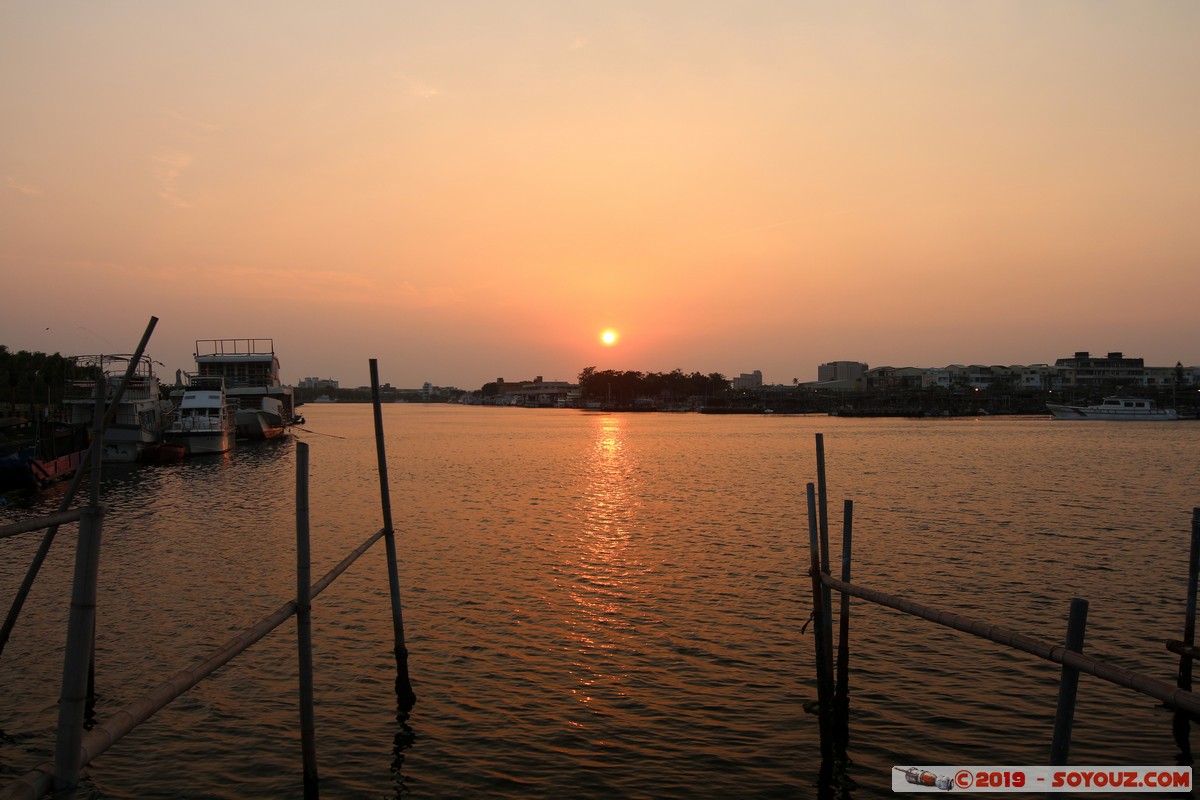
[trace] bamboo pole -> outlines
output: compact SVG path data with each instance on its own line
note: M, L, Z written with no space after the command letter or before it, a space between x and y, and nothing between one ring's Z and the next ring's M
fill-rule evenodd
M824 601L824 591L820 559L820 547L814 484L807 483L807 498L810 544L810 573L812 580L814 646L817 678L819 731L822 762L819 775L821 784L826 784L832 777L834 752L833 739L833 689L825 628L829 610Z
M44 516L0 526L0 539L6 538L50 527L78 521L83 513L82 509L73 509L54 513Z
M816 433L817 484L818 512L818 518L821 541L821 570L827 573L831 572L831 564L828 533L829 533L827 492L824 445L822 433Z
M98 506L98 492L94 490L91 494L92 503L81 514L65 650L53 779L53 789L69 800L74 797L81 765L80 743L88 698L89 677L94 647L96 604L103 516ZM96 381L93 432L94 441L102 437L105 384L102 376ZM97 469L101 451L98 447L92 452L93 469Z
M315 735L314 690L311 615L311 574L309 508L309 446L301 441L297 446L296 501L297 590L296 609L301 731L304 793L305 800L317 800L319 796L319 779L317 765Z
M1079 670L1064 664L1061 673L1051 751L1050 766L1065 766L1068 762L1079 677ZM1081 653L1083 649L1088 609L1088 600L1075 598L1071 601L1066 639L1066 646L1071 652Z
M131 731L203 679L260 640L291 617L296 612L296 602L292 600L285 603L247 630L233 637L203 660L191 667L177 671L151 692L118 711L83 735L79 746L81 767L88 764L118 742ZM55 767L54 762L45 762L0 790L0 800L34 800L49 792ZM385 534L382 529L369 537L322 578L312 585L311 598L315 599L363 554Z
M836 724L835 747L840 757L845 758L849 742L849 691L848 687L850 595L842 591L839 618L839 639L837 651L835 698L835 716ZM844 500L844 506L841 580L848 583L851 575L851 557L853 510L853 500Z
M1187 649L1181 653L1177 677L1177 686L1181 689L1190 691L1192 687L1193 659L1191 652L1194 644L1197 608L1198 580L1200 580L1200 508L1194 508L1192 515L1191 542L1188 566L1188 576L1185 615L1185 622L1182 645ZM1173 719L1173 734L1186 762L1191 763L1190 736L1190 717L1177 709Z
M399 709L406 713L415 705L416 699L410 680L397 566L397 549L392 517L378 377L377 359L370 359L369 361L380 489L389 582L389 589L393 619L394 651L397 667L395 690Z
M55 524L48 528L31 563L0 631L0 652L1 656L30 591L57 533L59 525ZM115 415L117 406L124 393L157 323L158 319L152 316L144 333L136 348L127 370L114 395L113 400L105 412L101 429L105 429ZM102 443L95 435L60 504L59 511L64 512L70 508L88 465L95 459L94 453L102 452Z
M1200 714L1200 695L1133 671L1110 665L1099 659L1079 653L1072 652L1063 644L1052 645L996 624L941 610L876 590L841 581L830 576L823 576L823 580L833 589L846 592L852 596L922 618L1060 664L1064 664L1113 684L1127 688L1161 701L1169 706Z

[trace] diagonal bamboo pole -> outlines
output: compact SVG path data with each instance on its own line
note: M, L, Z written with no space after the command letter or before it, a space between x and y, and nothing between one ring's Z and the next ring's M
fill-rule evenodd
M1078 670L1119 686L1127 688L1161 701L1169 706L1200 714L1200 694L1184 690L1163 681L1126 669L1114 666L1094 657L1071 651L1065 644L1050 644L993 623L941 610L876 590L845 582L824 574L821 578L831 588L861 599L934 622Z
M83 735L80 745L80 765L85 766L115 744L137 726L285 622L296 612L295 600L283 604L275 611L244 632L233 637L199 663L175 673L156 689L122 709ZM45 762L0 790L0 800L37 800L49 791L55 762ZM322 578L312 585L311 597L315 599L363 554L385 534L382 529L369 537Z
M58 523L49 527L28 569L3 625L0 629L0 657L3 652L29 593L58 531ZM106 428L115 415L117 407L140 361L158 320L153 315L130 361L129 366L106 411L100 429ZM89 464L92 453L101 451L102 445L98 437L94 437L60 504L60 513L69 509Z

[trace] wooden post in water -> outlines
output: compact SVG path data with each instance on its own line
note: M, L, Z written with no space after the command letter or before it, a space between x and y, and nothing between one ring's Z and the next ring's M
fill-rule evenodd
M103 512L98 502L99 466L103 449L98 443L91 452L94 479L90 505L81 512L67 633L52 785L55 792L68 799L74 797L82 761L81 744L88 694L88 678L94 644L96 604ZM104 413L105 379L101 375L96 384L93 436L96 443L102 442Z
M309 508L309 446L301 441L297 446L296 497L296 548L297 568L296 577L297 593L296 606L301 735L303 763L304 800L317 800L319 796L319 779L316 758L311 613L312 607Z
M839 756L845 760L847 754L849 737L849 707L848 684L850 595L842 591L839 618L839 638L837 652L835 698L835 716L836 724L835 747ZM841 580L847 583L851 582L851 557L853 504L853 500L844 500L844 511Z
M820 571L830 575L831 569L828 517L827 488L825 474L825 459L823 434L816 433L817 482L817 507L820 555ZM822 584L822 600L825 611L824 626L826 665L826 670L832 684L834 671L833 638L833 613L832 594L828 585ZM831 692L830 699L832 705L833 696Z
M1079 677L1079 671L1064 664L1061 673L1050 760L1050 766L1066 766L1068 761ZM1071 602L1065 645L1067 650L1081 654L1083 649L1089 601L1075 597Z
M831 612L824 601L825 592L821 579L820 546L814 483L807 483L807 499L810 540L810 574L812 578L814 643L818 696L818 716L822 762L819 775L823 785L832 777L834 752L833 737L833 681L830 668L829 644L826 634L826 624Z
M1176 686L1186 691L1192 691L1193 658L1190 652L1194 645L1197 607L1198 579L1200 579L1200 508L1194 508L1192 516L1191 542L1188 566L1188 577L1183 640L1184 652L1181 653ZM1190 716L1184 711L1176 709L1173 718L1173 732L1184 759L1184 763L1192 763L1192 758L1190 747Z
M377 359L369 360L376 444L386 551L395 645L394 650L397 666L397 675L395 688L399 710L408 712L415 704L416 698L410 681L398 576L397 551L391 508L378 376Z

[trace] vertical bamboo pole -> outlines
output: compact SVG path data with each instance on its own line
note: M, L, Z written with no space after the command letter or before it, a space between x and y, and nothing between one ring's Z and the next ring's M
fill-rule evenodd
M1194 645L1197 607L1198 582L1200 582L1200 508L1194 508L1192 518L1191 542L1188 566L1188 576L1183 643L1188 649ZM1191 762L1190 739L1190 717L1186 712L1176 709L1173 718L1173 732L1187 764ZM1176 685L1187 692L1192 690L1193 657L1187 654L1181 654Z
M370 374L381 501L388 566L389 588L392 611L397 672L395 688L399 709L406 712L415 705L416 699L410 681L398 576L397 553L390 498L378 376L377 359L369 359Z
M832 696L833 687L829 667L830 662L826 646L825 625L829 611L823 600L824 593L821 578L820 549L814 484L807 483L807 498L810 544L810 574L812 578L814 643L818 696L818 716L822 764L820 770L820 779L823 785L832 777L834 749L833 745Z
M97 501L98 489L93 487L91 504L81 511L74 577L68 623L52 786L64 798L73 798L82 761L81 744L86 710L89 668L93 650L97 591L103 512ZM102 376L97 380L94 416L94 441L101 441L106 387ZM97 446L92 449L93 470L98 477L102 448Z
M315 736L313 667L311 617L311 573L309 507L309 446L301 441L297 446L296 497L296 547L297 567L296 576L297 596L296 605L301 735L303 763L304 800L317 800L319 796L319 779L317 767Z
M846 758L849 736L849 711L848 678L849 644L850 595L842 591L839 618L839 639L837 653L835 697L836 727L835 745L840 757ZM851 567L853 500L844 500L844 511L841 580L846 583L851 582Z
M828 510L825 457L823 434L815 433L816 443L818 519L821 541L821 567L824 572L831 572L831 566L829 539Z
M817 432L816 439L818 516L819 541L820 545L820 570L826 574L831 574L831 563L829 539L827 491L823 434ZM832 629L833 609L831 589L822 583L822 598L825 611L825 624L824 633L826 644L827 673L832 681L833 671L833 633Z
M34 582L60 527L56 524L48 528L31 563L3 624L0 628L0 654L1 656ZM130 361L130 365L105 415L103 424L95 427L103 429L115 414L116 407L142 356L158 320L156 316L152 317ZM82 460L60 504L59 511L65 511L70 508L89 463L95 464L94 481L99 482L99 458L94 458ZM92 455L103 451L98 432L94 432L89 451Z
M1079 671L1064 664L1061 674L1050 761L1050 766L1065 766L1068 762L1069 752L1079 677ZM1083 649L1088 608L1088 600L1075 598L1071 601L1065 645L1068 651L1082 653Z

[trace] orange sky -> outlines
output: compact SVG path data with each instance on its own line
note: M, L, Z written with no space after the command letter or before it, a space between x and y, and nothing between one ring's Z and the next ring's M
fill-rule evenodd
M1186 2L706 2L306 2L217 2L197 3L0 4L0 344L66 354L132 350L151 314L161 319L148 351L168 369L190 368L194 339L273 337L289 383L309 375L365 384L368 358L379 358L381 379L406 388L425 382L474 388L496 377L572 380L583 367L763 374L768 383L815 379L819 362L846 359L893 366L1049 362L1079 350L1121 350L1155 365L1200 364L1195 323L1200 273L1200 5ZM610 326L622 335L616 347L603 348L597 335Z

